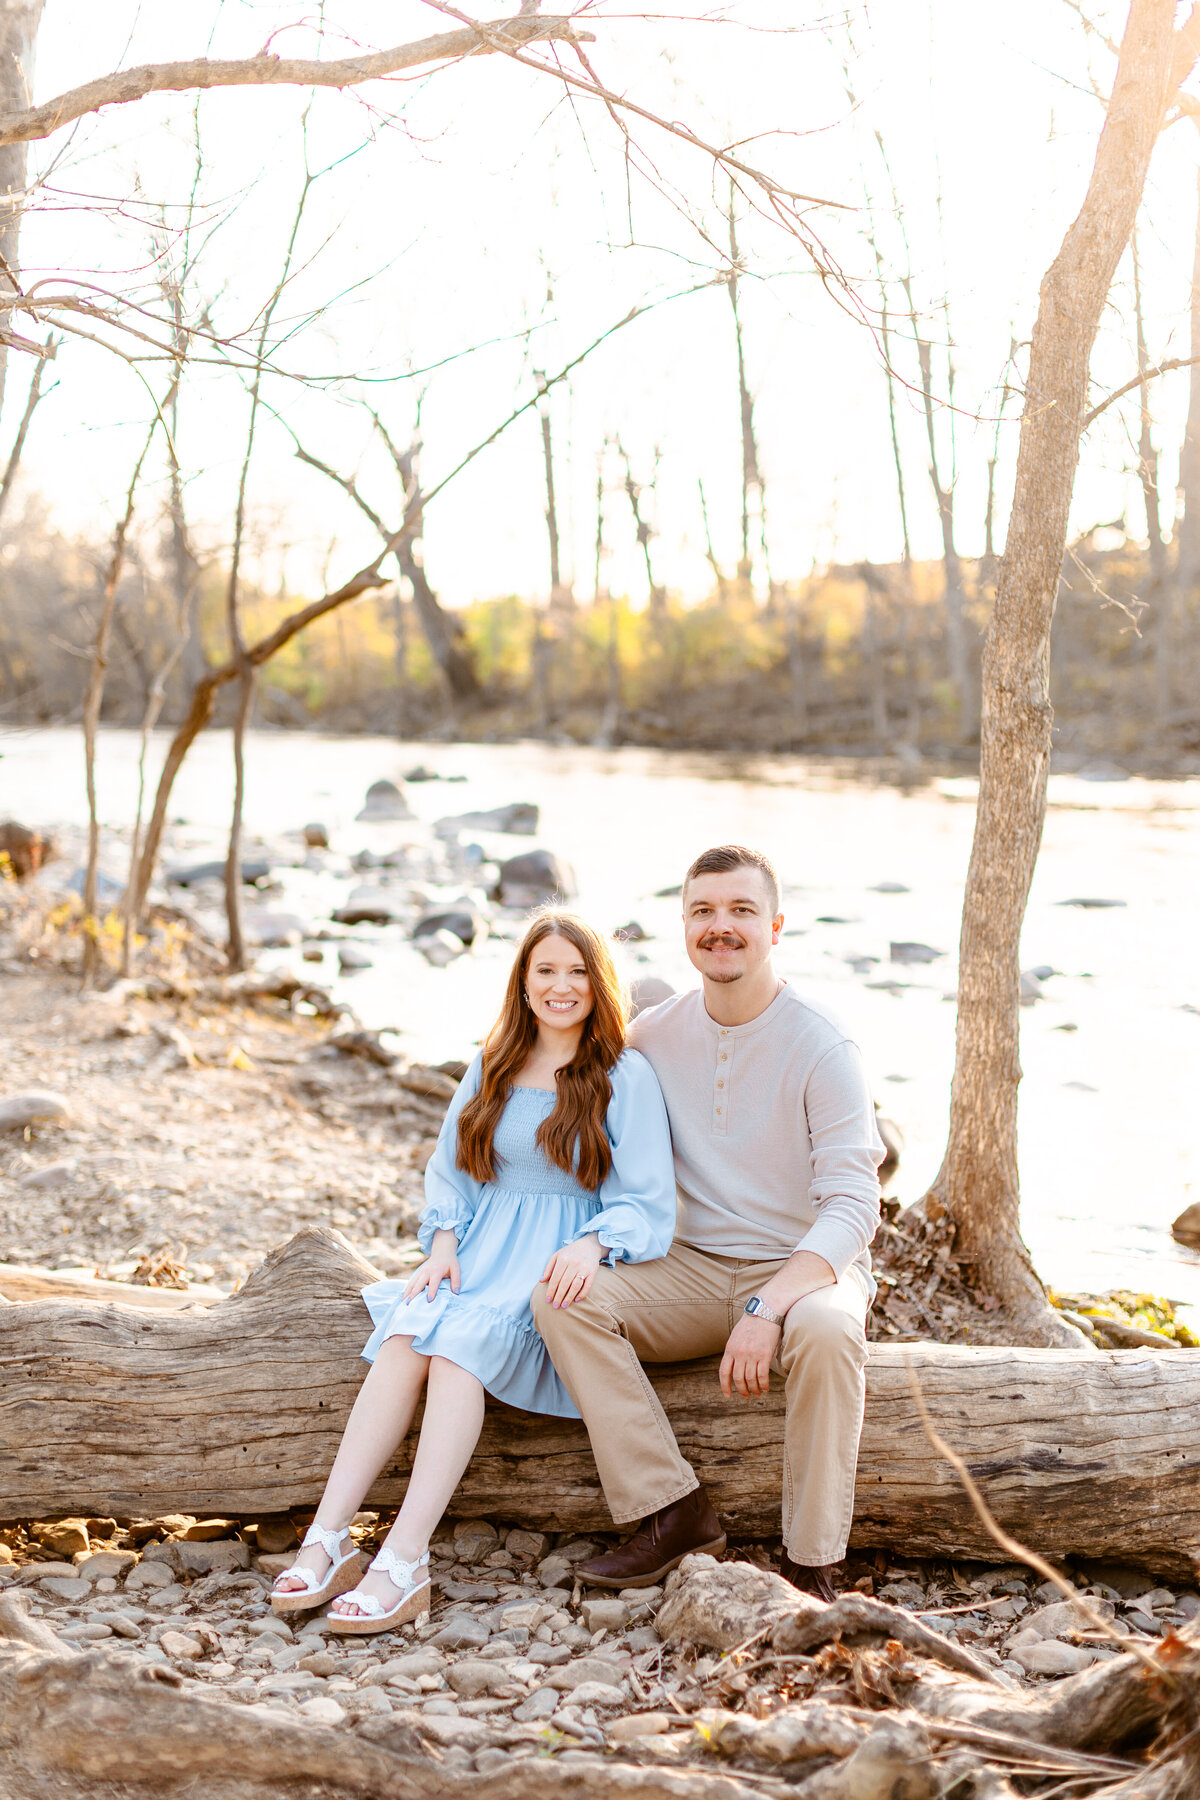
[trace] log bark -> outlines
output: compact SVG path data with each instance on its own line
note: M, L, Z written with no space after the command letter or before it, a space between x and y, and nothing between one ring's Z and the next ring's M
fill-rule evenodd
M370 1327L359 1289L378 1275L335 1231L314 1226L277 1248L239 1293L202 1311L154 1312L131 1306L62 1299L15 1303L0 1309L0 1518L19 1519L85 1512L121 1518L180 1510L248 1518L316 1503L364 1369L359 1353ZM852 1544L995 1560L997 1553L949 1470L930 1449L909 1385L915 1371L937 1430L963 1454L1004 1527L1050 1556L1120 1557L1171 1577L1189 1577L1200 1546L1200 1357L1191 1352L1080 1352L919 1344L872 1345ZM714 1359L650 1369L679 1438L733 1536L776 1535L779 1529L782 1393L751 1403L721 1398ZM578 1423L523 1414L493 1403L474 1459L450 1509L455 1516L489 1514L550 1530L611 1529L584 1431ZM395 1505L404 1494L412 1434L369 1496L372 1504Z
M1167 102L1197 57L1199 14L1176 33L1174 0L1132 0L1112 92L1084 202L1043 282L1032 338L1009 531L984 653L979 801L961 929L958 1031L947 1150L932 1196L955 1220L957 1254L1004 1306L1015 1330L1030 1344L1066 1343L1071 1329L1050 1309L1020 1234L1017 1137L1020 935L1043 828L1052 726L1049 686L1050 639L1086 406L1092 345L1118 263L1128 244Z

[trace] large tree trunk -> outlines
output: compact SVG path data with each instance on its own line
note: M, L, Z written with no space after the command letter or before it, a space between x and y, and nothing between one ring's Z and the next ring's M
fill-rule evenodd
M1085 200L1043 282L1032 342L1009 533L984 653L980 790L961 932L957 1046L947 1151L929 1203L945 1205L955 1222L957 1253L972 1267L977 1283L1000 1298L1024 1342L1065 1342L1070 1330L1049 1307L1020 1234L1017 1123L1019 1067L1019 947L1022 923L1042 833L1052 722L1048 685L1050 637L1085 409L1092 344L1118 263L1129 240L1167 99L1180 75L1173 0L1133 0L1110 102Z
M36 40L44 0L0 0L0 115L24 111L31 104ZM19 231L25 203L27 148L25 142L0 146L0 293L10 303L15 285L19 283ZM0 331L0 409L3 405L8 343Z
M359 1354L370 1327L358 1290L377 1275L334 1231L310 1227L275 1251L238 1294L199 1313L159 1311L81 1300L41 1300L0 1306L0 1361L6 1372L0 1415L0 1519L81 1513L121 1517L183 1511L245 1517L316 1503L364 1369ZM937 1428L967 1459L1005 1527L1051 1556L1112 1556L1183 1576L1200 1548L1200 1494L1194 1477L1200 1446L1200 1356L1190 1352L1066 1352L926 1345L872 1345L852 1542L861 1546L903 1544L907 1553L994 1557L995 1550L949 1469L929 1447L909 1381L915 1371ZM731 1533L746 1537L779 1533L783 1394L750 1404L722 1399L712 1359L650 1370L680 1438ZM482 1441L450 1510L460 1516L493 1514L550 1530L611 1528L583 1427L490 1404ZM373 1504L399 1503L412 1457L404 1446L371 1492Z

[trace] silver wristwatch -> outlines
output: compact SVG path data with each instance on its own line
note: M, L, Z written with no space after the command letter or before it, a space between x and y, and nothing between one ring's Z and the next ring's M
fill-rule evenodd
M773 1311L759 1296L755 1295L745 1304L744 1313L763 1320L768 1323L778 1325L783 1325L785 1315Z

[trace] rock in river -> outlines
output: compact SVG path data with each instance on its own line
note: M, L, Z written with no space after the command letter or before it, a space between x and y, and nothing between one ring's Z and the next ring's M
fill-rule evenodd
M381 780L374 783L368 788L363 807L356 816L359 821L370 822L404 821L411 820L413 816L400 788L391 780Z
M529 907L574 896L577 890L574 872L550 851L538 848L501 862L495 897L506 906Z
M1192 1202L1171 1224L1171 1233L1176 1241L1195 1249L1200 1249L1200 1202Z
M893 963L908 965L929 964L947 954L923 943L910 941L892 941L890 945L890 958Z
M172 867L166 871L166 880L172 885L188 887L210 880L223 881L225 872L224 862L211 861L193 865ZM241 861L240 867L242 884L256 885L267 881L270 875L270 863L263 859Z
M470 812L436 821L435 830L439 838L453 835L462 830L485 831L515 835L531 836L536 833L540 817L538 805L530 803L512 803L487 811Z
M365 923L385 925L404 916L407 907L399 892L393 893L380 887L364 884L353 889L344 905L333 912L332 917L336 922L349 925Z
M454 934L467 946L474 944L477 938L482 939L488 935L487 921L472 908L460 906L438 910L432 910L422 915L413 928L413 940L430 937L443 930Z
M466 953L469 946L453 931L442 928L416 939L416 946L433 967L444 967Z

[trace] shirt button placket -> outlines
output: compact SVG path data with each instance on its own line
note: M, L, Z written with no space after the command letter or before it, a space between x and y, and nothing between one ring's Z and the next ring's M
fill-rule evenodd
M733 1040L729 1037L728 1028L720 1028L719 1046L714 1079L714 1092L712 1128L714 1133L726 1134L728 1113L728 1084L730 1072L730 1057Z

